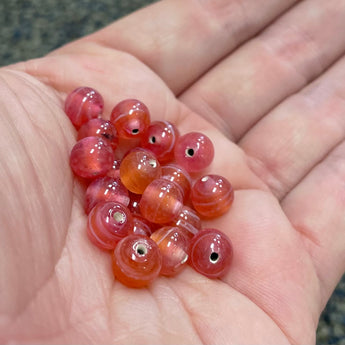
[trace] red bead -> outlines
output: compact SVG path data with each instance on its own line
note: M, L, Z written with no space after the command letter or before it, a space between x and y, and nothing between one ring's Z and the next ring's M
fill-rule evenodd
M176 164L171 163L163 166L162 167L162 175L161 177L168 180L176 183L181 189L184 199L185 201L189 198L192 180L190 176L186 170Z
M91 136L101 137L103 139L112 146L113 150L117 149L118 143L118 138L116 129L111 122L105 120L101 118L96 118L90 120L81 126L78 132L77 140L80 140L86 137Z
M120 178L120 173L119 166L120 168L121 160L119 159L114 159L112 166L108 172L107 172L106 176L112 177L113 178Z
M181 210L183 205L183 197L179 187L173 182L160 178L158 178L149 184L142 195L140 202L140 209L141 213L145 218L154 223L164 224L169 222L176 218Z
M191 195L191 199L194 207L197 212L201 215L206 218L212 218L220 216L227 212L231 205L234 199L234 192L232 186L228 180L224 177L218 175L210 174L211 175L206 175L198 179L194 184L192 188Z
M177 218L172 221L172 224L179 227L183 229L188 237L191 238L197 233L198 233L201 228L201 221L199 217L194 210L190 208L187 206L183 206Z
M148 127L150 123L150 116L149 111L145 104L138 100L134 99L126 99L115 106L112 111L111 115L110 120L114 125L118 132L119 137L129 139L136 138L140 138L145 131Z
M122 182L126 187L130 191L137 194L142 194L149 183L161 176L161 169L160 165L158 161L152 152L140 148L137 150L133 150L125 156L122 160L120 167L120 177Z
M105 250L112 250L121 239L128 235L129 231L133 228L133 220L129 210L124 205L114 202L98 203L91 211L88 217L88 221L87 234L92 243L98 247Z
M167 121L156 121L151 123L147 130L143 134L141 138L141 145L142 147L151 151L155 154L160 163L165 163L171 161L174 157L174 149L177 139L179 136L179 132L175 125Z
M147 236L149 238L152 233L152 231L150 227L149 223L146 219L139 215L133 215L133 223L134 223L133 227L130 231L130 233Z
M157 244L162 254L162 267L160 273L161 275L170 276L176 275L178 273L184 268L186 264L188 259L189 245L189 239L185 235L183 230L176 227L167 226L163 227L152 233L151 237Z
M99 117L102 113L104 105L103 97L95 90L91 88L87 87L79 87L70 93L67 97L65 103L65 112L68 116L73 124L77 129L83 124L87 122L90 119Z
M128 287L139 288L149 285L159 274L162 264L162 256L158 247L154 241L148 237L132 234L134 235L129 235L120 241L117 245L112 255L113 271L115 278Z
M128 206L130 200L129 195L127 190L118 177L114 179L108 176L94 180L89 186L86 191L85 200L85 212L88 214L95 205L100 202L111 201L120 203L124 205L124 206Z
M180 137L177 141L174 152L175 156L176 162L187 170L187 172L198 172L204 169L210 165L214 157L214 148L212 143L210 139L205 135L201 133L195 132L190 132Z
M74 173L79 176L85 178L96 178L105 175L111 167L114 159L113 151L110 145L106 143L106 141L98 137L86 137L77 142L73 148L71 152L70 159L70 165Z
M141 194L137 194L130 192L129 193L130 201L128 207L133 214L139 214L140 216L140 210L139 205L141 197Z
M228 271L232 261L233 251L231 242L227 236L219 230L213 229L203 229L195 235L191 241L190 252L190 261L193 268L198 272L210 278L218 278L224 276Z

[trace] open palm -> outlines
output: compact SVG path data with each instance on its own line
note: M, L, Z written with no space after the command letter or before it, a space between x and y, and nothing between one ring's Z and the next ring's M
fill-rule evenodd
M342 33L345 16L345 3L340 0L325 0L199 1L166 0L133 14L90 36L70 44L42 58L0 69L0 176L1 180L0 239L0 342L49 343L251 343L313 343L319 315L345 269L345 164L345 83L345 37ZM227 177L235 188L235 201L230 211L224 216L204 224L218 228L229 235L234 245L234 261L229 273L223 280L209 280L188 267L175 278L160 277L147 289L128 289L113 279L109 255L92 246L85 235L86 217L83 210L83 188L71 173L68 162L69 153L75 142L75 131L63 111L63 102L67 93L81 85L95 87L105 98L105 117L109 117L111 109L120 100L131 97L140 99L149 107L153 119L165 119L176 123L182 133L193 130L203 131L215 144L215 159L209 170Z

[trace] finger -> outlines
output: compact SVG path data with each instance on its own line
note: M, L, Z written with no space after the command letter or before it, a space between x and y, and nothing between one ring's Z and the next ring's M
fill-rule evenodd
M223 127L234 140L238 139L265 114L282 100L300 89L320 74L345 51L345 36L341 34L345 17L345 2L340 0L327 1L321 0L307 0L295 6L261 34L243 46L210 71L183 94L181 100L194 110L213 123Z
M159 75L177 95L180 92L218 61L242 42L254 35L298 0L269 0L261 1L241 0L195 0L191 1L177 0L165 0L143 9L123 19L82 40L94 41L102 45L127 52L137 57ZM74 50L75 44L61 50Z
M345 104L344 100L345 94L345 56L325 74L300 92L286 100L264 118L247 133L239 143L249 157L252 168L280 199L289 191L329 152L345 138Z
M321 284L322 308L324 307L332 292L345 270L345 180L345 142L343 142L338 146L317 166L283 199L282 204L284 211L294 226L299 232L312 258Z

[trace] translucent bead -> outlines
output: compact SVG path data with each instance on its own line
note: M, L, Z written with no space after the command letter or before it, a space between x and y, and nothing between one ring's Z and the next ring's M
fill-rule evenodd
M130 233L147 236L149 238L152 233L152 231L150 227L149 223L146 219L139 215L133 215L133 223L134 223L133 227L130 231Z
M185 169L181 167L176 164L171 163L162 166L162 175L161 177L168 180L176 183L181 189L183 196L184 200L187 200L189 197L191 188L191 184L192 180L189 174Z
M204 169L210 165L214 157L214 148L212 143L210 139L205 135L201 133L197 132L190 132L180 137L177 141L174 152L176 162L187 170L187 172L198 172Z
M121 239L128 235L129 230L133 228L133 220L129 210L122 204L111 202L97 204L90 212L88 218L87 234L91 242L98 247L105 250L112 250Z
M99 117L102 113L104 105L103 97L95 90L89 87L79 87L70 93L67 97L65 103L65 112L68 116L73 124L77 129L83 124L87 122L90 119Z
M157 244L162 254L162 267L160 273L161 275L170 276L176 275L178 273L184 268L186 264L188 259L189 245L189 239L185 235L183 230L176 227L167 226L159 229L152 233L151 237Z
M113 271L115 278L123 284L129 287L138 288L149 285L159 274L162 264L162 256L156 243L148 237L133 234L127 236L118 243L112 255Z
M130 201L128 207L133 214L139 214L140 216L140 210L139 205L141 197L141 194L137 194L130 192L129 193Z
M151 123L147 130L143 134L141 138L141 146L153 152L156 156L160 163L165 163L171 161L174 157L174 149L177 139L179 136L179 132L175 125L167 121L156 121Z
M126 187L130 191L137 194L142 194L149 183L161 176L161 168L159 163L153 153L147 150L141 149L133 150L125 156L122 160L120 167L120 177L122 182Z
M113 151L110 145L106 143L106 141L98 137L86 137L77 142L73 148L70 155L70 165L74 173L78 176L85 178L96 178L105 175L111 167L114 160L114 156Z
M124 205L124 206L128 206L130 200L129 195L127 190L118 177L114 179L108 176L94 180L89 186L86 191L85 200L85 212L88 214L95 205L100 202L111 201L120 203Z
M195 235L191 241L190 252L190 258L191 266L198 272L210 278L218 278L224 276L228 271L232 261L233 251L231 242L225 234L216 229L203 229Z
M179 187L173 182L160 178L158 178L149 184L142 195L140 202L140 210L142 215L151 222L162 224L167 223L175 219L181 210L183 205L183 197Z
M201 228L201 221L199 217L195 211L189 207L187 206L183 206L177 218L172 221L173 225L183 229L188 237L191 238L197 233L198 233Z
M120 169L121 160L119 159L114 159L112 166L108 172L107 172L106 176L114 178L120 178L120 172L119 167Z
M110 120L114 125L118 132L119 137L129 139L136 138L140 138L144 132L148 127L150 123L150 116L149 111L145 104L138 100L134 99L126 99L117 104L113 109L111 115Z
M234 192L231 184L226 178L219 175L209 174L211 175L206 175L198 179L194 184L191 191L191 199L194 207L197 212L201 215L206 218L214 218L222 215L228 211L233 202L234 198Z
M77 140L80 140L86 137L91 136L101 137L103 139L112 146L113 150L117 149L118 143L118 138L116 129L111 122L105 120L101 118L96 118L90 120L81 126L78 132Z

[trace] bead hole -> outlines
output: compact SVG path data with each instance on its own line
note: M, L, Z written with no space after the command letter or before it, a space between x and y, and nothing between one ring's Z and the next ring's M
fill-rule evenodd
M149 160L149 165L154 168L158 167L157 166L157 161L155 160Z
M139 133L139 129L137 128L133 129L132 130L132 134L136 135L137 134Z
M136 250L137 254L142 255L148 254L147 253L147 248L142 244L138 244Z
M189 148L185 150L187 157L193 157L194 155L194 149L193 148Z
M214 252L212 252L210 256L210 259L211 263L216 263L218 261L219 257L218 253Z
M126 218L125 214L121 213L123 212L116 211L115 213L114 211L113 217L116 222L119 223L123 224L125 222Z
M155 136L153 136L149 138L149 142L152 144L156 143L156 139Z

